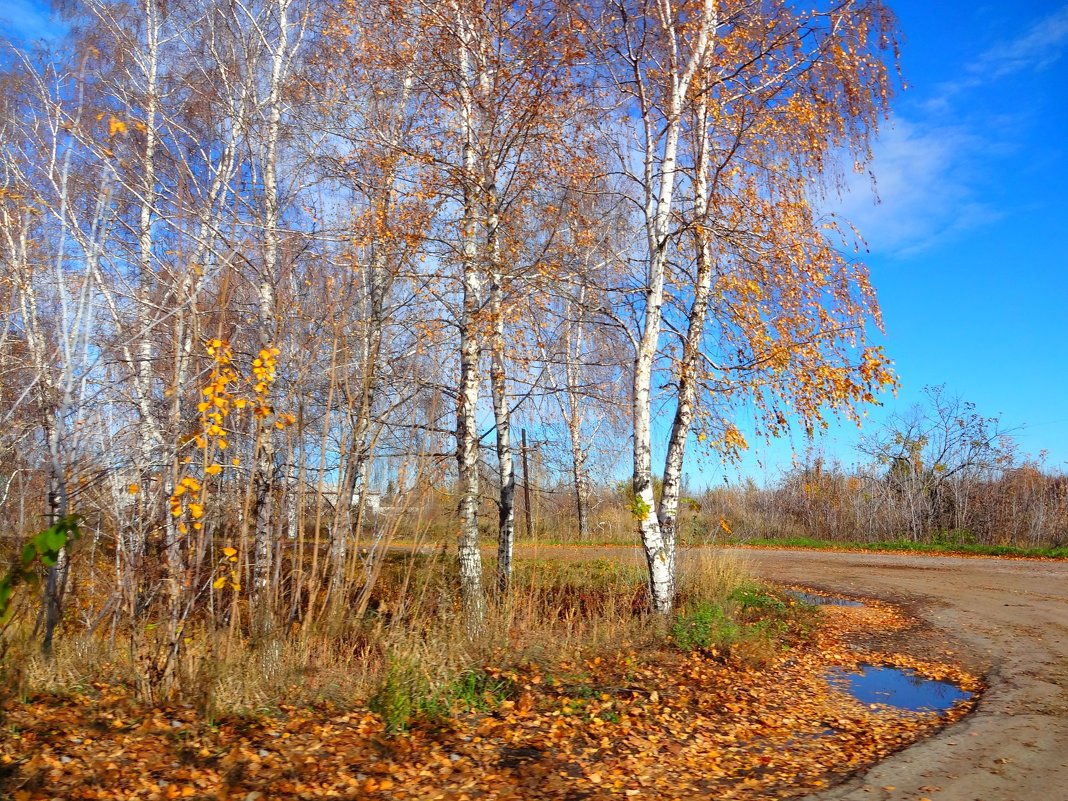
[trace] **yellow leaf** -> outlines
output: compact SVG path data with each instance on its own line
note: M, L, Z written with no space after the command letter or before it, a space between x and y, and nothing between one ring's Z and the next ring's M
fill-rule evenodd
M221 465L217 464L212 464L206 468L205 472L209 475L215 476L221 473L222 469Z
M228 557L232 557L237 554L237 550L232 547L226 547L221 550L223 554Z
M132 495L139 493L139 486L135 483L131 483L127 488L127 492Z
M127 126L125 122L113 116L109 116L109 136L115 136L117 132L125 135L127 131Z
M225 585L227 580L225 576L221 576L214 581L212 585L214 589L221 589Z

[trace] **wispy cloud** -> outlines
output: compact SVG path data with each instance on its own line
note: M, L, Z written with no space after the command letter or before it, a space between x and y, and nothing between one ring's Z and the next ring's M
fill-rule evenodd
M998 221L1009 213L996 196L1000 185L1006 183L998 171L1010 163L1027 135L1027 112L1015 106L996 107L985 101L998 82L1000 92L1013 85L1010 78L1048 69L1068 54L1068 4L1028 24L1015 34L1007 33L1001 43L980 51L960 67L956 79L937 85L929 97L915 105L908 117L898 117L892 126L884 129L874 150L875 195L867 176L854 176L838 211L855 225L876 253L901 257L916 255L969 230Z
M1048 68L1060 60L1068 51L1068 4L1058 10L1034 22L1022 33L983 51L965 66L959 78L941 84L935 94L926 104L931 111L945 110L955 96L962 92L987 85L992 81L1027 72L1038 72Z
M1016 38L987 50L968 66L968 72L980 77L998 78L1026 70L1041 70L1047 68L1062 57L1068 48L1068 4L1057 11L1036 22L1024 33Z
M0 5L0 38L27 42L45 39L53 39L61 34L62 26L57 24L50 12L49 5L45 0L4 0Z
M923 125L899 118L892 127L885 130L875 148L872 172L876 178L874 190L869 176L855 175L849 182L849 190L835 210L855 225L873 250L885 255L907 257L928 249L960 232L996 220L999 215L995 208L982 201L972 168L975 158L989 146L983 139L961 127Z

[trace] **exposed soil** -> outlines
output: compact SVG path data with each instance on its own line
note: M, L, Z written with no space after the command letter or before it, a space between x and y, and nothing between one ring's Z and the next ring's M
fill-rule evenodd
M899 604L920 621L917 626L878 647L957 662L984 675L989 686L973 715L898 753L840 785L811 797L811 801L926 799L933 801L1063 801L1068 798L1068 563L1013 559L915 556L911 555L763 549L738 551L755 574L772 581L858 597L873 597ZM577 554L639 560L638 551L624 548L584 549L540 548L538 556L572 558Z

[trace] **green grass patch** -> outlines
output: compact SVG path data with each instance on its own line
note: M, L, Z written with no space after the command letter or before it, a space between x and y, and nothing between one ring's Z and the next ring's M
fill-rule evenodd
M819 612L813 607L796 603L766 586L753 582L746 582L733 590L722 603L697 598L676 614L669 635L672 643L681 650L709 652L713 655L731 655L754 667L765 667L775 654L807 640L813 631Z
M414 661L390 659L385 676L379 689L368 702L369 709L380 716L390 732L407 731L413 722L420 720L435 723L451 718L456 712L493 709L513 693L514 684L506 678L491 676L483 670L468 670L436 689Z
M743 612L752 613L764 616L779 616L786 615L790 609L786 601L774 594L769 588L753 583L747 583L738 587L730 594L729 599L737 604Z
M967 541L966 538L943 534L934 536L929 542L919 542L908 540L892 540L867 543L825 540L807 537L765 538L753 538L737 544L761 547L796 548L823 550L846 550L927 553L1015 557L1028 558L1068 559L1068 547L1025 548L1005 545L986 545Z

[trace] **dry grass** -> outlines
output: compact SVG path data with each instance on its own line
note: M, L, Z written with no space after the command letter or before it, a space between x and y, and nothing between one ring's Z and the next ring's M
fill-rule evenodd
M679 564L680 568L679 583L680 595L686 598L697 599L714 603L723 603L735 589L751 580L747 559L740 554L704 548L680 551Z
M118 685L130 684L135 681L136 667L127 649L117 647L105 637L82 634L63 639L49 659L40 653L38 640L28 631L20 631L10 642L10 647L4 659L5 668L4 685L24 697L40 693L63 697L90 691L95 683Z
M165 632L142 632L137 639L121 631L113 639L98 634L60 638L51 661L38 655L29 636L9 651L7 663L19 665L17 685L22 695L91 693L103 685L128 687L131 693L155 704L167 700L192 704L212 718L230 714L260 714L282 706L332 705L341 708L367 705L400 672L405 683L427 697L439 697L463 677L488 667L556 663L650 643L663 636L663 625L646 614L646 580L641 568L602 560L578 562L519 560L510 594L490 602L483 626L473 633L465 627L452 561L436 554L392 554L384 563L365 615L353 620L346 609L311 626L280 627L258 641L192 623L185 629L169 698L143 691L145 675L166 648ZM738 556L701 553L683 555L681 588L684 596L721 601L746 578Z

